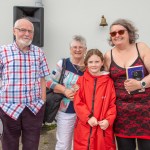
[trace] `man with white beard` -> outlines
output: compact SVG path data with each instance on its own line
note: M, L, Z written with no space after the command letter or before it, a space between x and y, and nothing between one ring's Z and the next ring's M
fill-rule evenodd
M46 98L45 77L49 75L49 71L45 56L43 52L40 48L36 46L31 44L33 39L34 33L34 27L31 21L27 18L23 18L16 21L14 25L13 31L15 39L14 43L4 46L0 46L0 74L1 80L2 86L1 84L0 99L0 118L3 124L2 145L2 150L19 150L19 138L22 137L22 150L38 150L39 141L44 112L44 102Z

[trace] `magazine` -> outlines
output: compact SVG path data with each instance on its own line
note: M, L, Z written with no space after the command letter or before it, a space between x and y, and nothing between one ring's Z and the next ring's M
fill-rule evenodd
M126 69L126 73L127 79L135 79L139 81L141 81L144 77L144 70L143 65L139 65L137 66L127 67ZM141 92L145 92L145 89L142 89L138 90L131 92L131 94L140 93Z

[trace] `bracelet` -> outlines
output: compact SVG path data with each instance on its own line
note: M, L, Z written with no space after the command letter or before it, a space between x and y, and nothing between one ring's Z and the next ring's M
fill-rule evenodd
M65 95L65 93L67 89L66 86L63 92Z

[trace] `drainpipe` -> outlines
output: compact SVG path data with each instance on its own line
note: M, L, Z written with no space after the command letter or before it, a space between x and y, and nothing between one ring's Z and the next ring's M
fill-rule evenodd
M39 7L43 7L42 0L35 0L35 6Z

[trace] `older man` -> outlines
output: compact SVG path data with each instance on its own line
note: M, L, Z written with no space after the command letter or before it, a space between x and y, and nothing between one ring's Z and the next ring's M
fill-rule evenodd
M31 44L33 39L34 31L34 27L32 23L27 18L23 18L16 21L14 26L13 31L15 38L15 43L5 46L1 46L0 51L0 75L2 84L1 88L0 99L0 117L3 123L4 129L2 139L2 146L3 150L19 150L19 139L22 135L22 144L23 150L38 150L40 131L42 123L44 111L44 102L46 98L45 80L45 76L49 75L49 71L47 63L44 54L40 48L36 46Z

